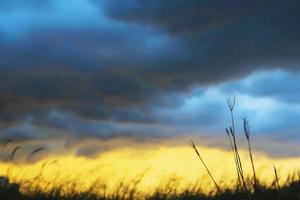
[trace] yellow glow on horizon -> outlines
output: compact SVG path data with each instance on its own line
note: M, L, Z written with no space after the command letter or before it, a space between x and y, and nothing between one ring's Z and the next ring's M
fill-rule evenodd
M146 194L151 193L157 188L162 188L168 184L172 178L177 181L174 182L178 191L182 190L192 185L198 184L202 188L203 192L207 193L214 190L214 186L201 163L192 148L188 146L148 146L146 147L126 147L110 150L101 154L95 158L79 157L71 154L64 156L53 156L39 161L33 164L0 164L0 174L7 175L14 181L24 183L29 180L37 184L42 188L46 190L54 186L58 186L67 187L71 182L75 182L76 191L86 190L92 185L95 189L99 185L104 184L107 191L112 192L117 189L121 182L131 185L138 177L142 178L136 187L140 192ZM199 151L217 182L223 187L233 187L236 181L236 172L231 151L227 151L216 148L199 146ZM265 184L270 185L274 180L273 164L278 168L278 172L280 179L280 184L284 184L289 174L293 173L300 168L300 158L277 159L268 157L261 153L255 152L254 157L255 165L259 179ZM247 151L240 151L244 169L247 175L251 176L251 168ZM95 183L99 178L99 183Z

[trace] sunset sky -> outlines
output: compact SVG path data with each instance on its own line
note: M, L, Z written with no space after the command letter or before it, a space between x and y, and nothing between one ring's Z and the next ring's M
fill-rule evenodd
M226 103L226 97L236 96L235 118L240 138L244 138L241 117L248 117L255 150L277 158L287 158L300 156L300 103L300 14L299 10L300 2L295 0L255 0L249 1L225 0L221 1L207 0L148 0L129 0L125 1L107 0L25 0L0 0L0 139L3 143L9 138L22 146L15 159L20 159L33 148L42 147L53 156L60 156L70 152L75 156L89 158L118 147L147 146L155 145L158 149L163 144L172 148L189 148L191 138L202 146L229 149L225 129L229 126L230 116ZM7 152L11 151L13 147L12 143Z

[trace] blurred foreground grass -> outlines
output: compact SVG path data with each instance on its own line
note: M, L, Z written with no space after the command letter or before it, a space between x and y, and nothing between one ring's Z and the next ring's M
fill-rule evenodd
M101 183L100 181L87 190L81 192L74 190L77 183L66 181L65 185L68 190L62 188L62 184L56 187L52 187L49 191L45 192L31 182L24 182L28 190L24 193L19 191L19 185L16 183L5 183L4 176L1 178L0 199L7 200L31 199L32 200L95 200L108 200L145 199L149 200L164 199L182 199L215 200L219 199L228 200L233 200L237 199L241 200L249 198L248 193L239 188L238 185L234 188L228 189L223 189L222 195L215 192L217 191L212 191L209 193L204 192L196 185L191 185L182 190L177 189L178 180L174 179L169 180L168 183L164 187L158 188L151 194L146 195L139 192L136 187L139 182L126 183L121 183L115 191L111 192L106 191L105 183ZM300 197L300 186L299 175L294 175L289 177L289 181L278 189L276 185L276 181L271 185L267 187L266 186L258 185L259 189L255 192L253 191L250 198L254 200L264 199L267 200L279 199L284 200L298 200Z

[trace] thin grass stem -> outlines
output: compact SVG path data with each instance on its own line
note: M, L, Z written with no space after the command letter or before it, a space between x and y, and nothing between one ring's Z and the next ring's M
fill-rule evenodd
M216 187L218 192L219 192L220 196L222 193L222 192L220 188L215 180L212 175L210 171L205 163L198 150L196 146L193 141L191 141L191 145L196 153L198 157L202 163L206 170L212 180Z

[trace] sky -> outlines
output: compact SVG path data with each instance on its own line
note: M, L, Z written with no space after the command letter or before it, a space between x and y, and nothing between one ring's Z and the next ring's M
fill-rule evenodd
M251 129L251 136L258 141L258 147L265 151L287 156L300 155L300 150L295 150L300 141L300 70L300 48L299 1L257 0L246 2L234 0L190 0L186 1L174 0L130 0L126 1L106 0L55 0L0 0L0 136L2 141L12 138L21 141L41 141L45 143L58 139L64 143L54 142L54 146L78 146L81 141L87 139L109 140L120 137L140 142L160 139L165 140L189 136L212 137L210 144L219 145L225 135L225 128L229 126L230 117L225 98L236 96L235 119L239 130L242 134L242 117L248 117ZM89 146L78 150L77 155L92 155L96 149Z

